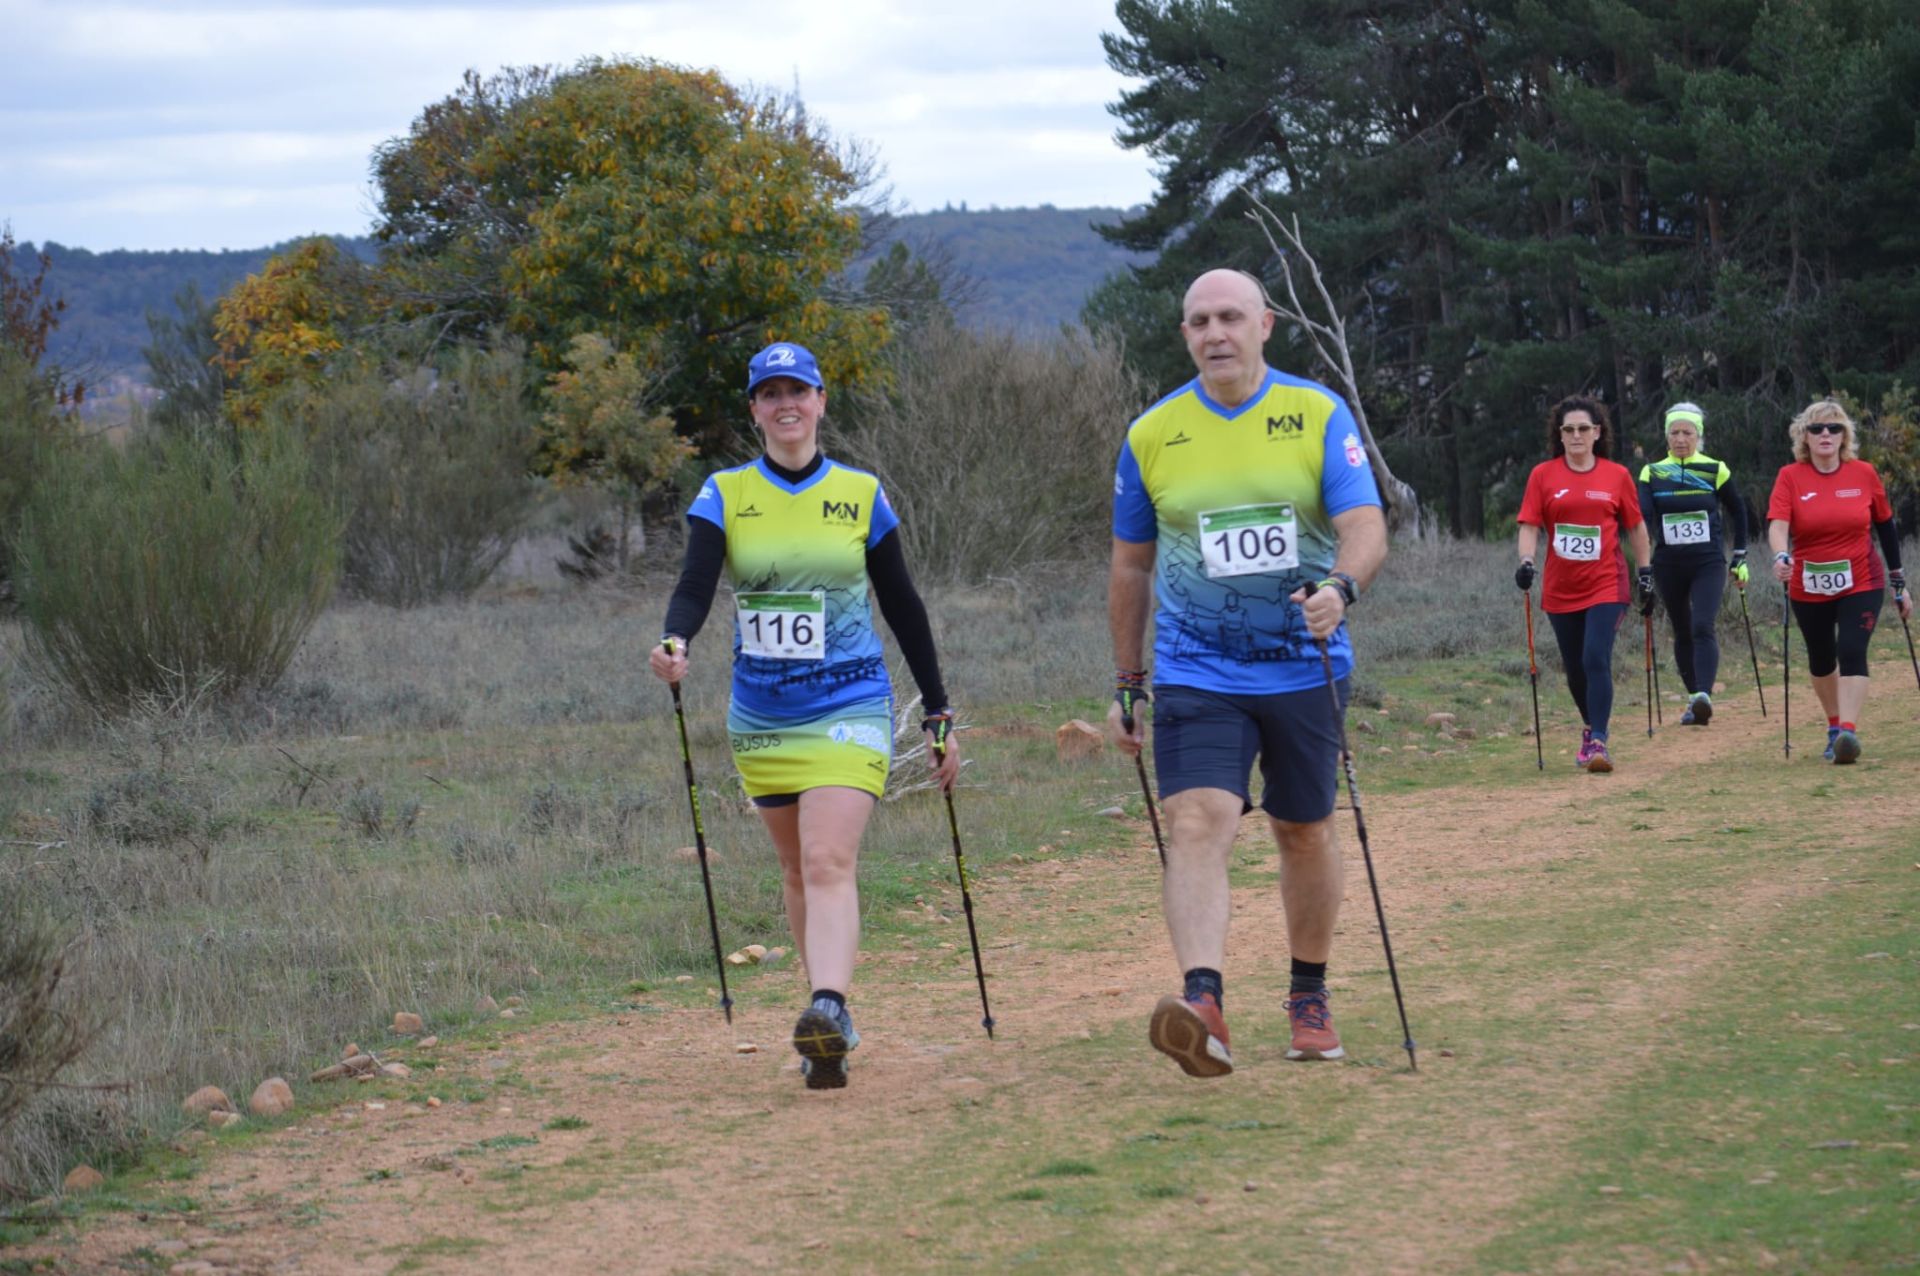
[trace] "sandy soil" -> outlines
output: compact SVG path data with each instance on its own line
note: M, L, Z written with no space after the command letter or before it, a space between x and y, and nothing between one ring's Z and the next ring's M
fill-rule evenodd
M826 1266L871 1218L853 1204L930 1171L922 1156L984 1103L1028 1129L1069 1128L1089 1102L1152 1105L1189 1082L1144 1045L1146 1012L1175 977L1158 916L1152 844L1143 827L1135 846L1106 855L996 867L975 884L999 1026L995 1043L983 1037L963 924L948 927L941 947L889 947L864 958L855 1004L865 1036L846 1092L806 1092L784 1040L801 997L797 971L756 976L792 983L791 994L740 1009L731 1031L714 1009L639 1010L512 1032L493 1050L470 1042L405 1055L441 1063L398 1097L353 1102L210 1155L180 1190L200 1203L195 1215L111 1216L30 1250L64 1272L174 1269L249 1272L485 1271L491 1276L588 1272L798 1270ZM1667 937L1633 970L1533 972L1500 983L1516 1012L1546 1015L1574 1071L1543 1078L1539 1061L1474 1060L1450 1021L1485 990L1455 978L1447 911L1536 903L1561 880L1539 867L1589 857L1614 834L1580 822L1596 794L1659 794L1674 778L1756 765L1778 729L1733 703L1709 729L1623 742L1620 771L1608 778L1578 775L1560 758L1522 789L1445 789L1366 800L1366 814L1422 1050L1419 1074L1406 1072L1361 862L1343 810L1350 885L1337 960L1336 1010L1364 1016L1387 1044L1371 1065L1284 1065L1281 1015L1251 1010L1254 987L1270 993L1286 960L1271 878L1238 891L1231 992L1250 1008L1234 1022L1241 1071L1215 1091L1223 1103L1297 1103L1315 1090L1371 1090L1351 1146L1391 1152L1328 1161L1292 1201L1340 1211L1337 1234L1312 1211L1279 1223L1273 1194L1233 1193L1194 1203L1210 1229L1288 1226L1334 1270L1458 1270L1563 1159L1580 1119L1668 1045L1670 1011L1685 1008L1700 973L1735 962L1743 922L1832 887L1811 863L1744 881L1715 900L1714 922ZM895 1219L897 1249L873 1270L942 1267L952 1259L907 1216ZM1752 820L1786 819L1794 792L1755 790ZM1114 1036L1140 1042L1123 1060L1072 1061ZM1216 1264L1142 1258L1142 1269L1234 1270L1227 1250ZM1244 860L1271 855L1257 817L1243 830ZM1854 831L1864 837L1898 812L1864 810ZM545 1129L559 1117L584 1117L585 1129ZM1569 996L1599 980L1601 996Z

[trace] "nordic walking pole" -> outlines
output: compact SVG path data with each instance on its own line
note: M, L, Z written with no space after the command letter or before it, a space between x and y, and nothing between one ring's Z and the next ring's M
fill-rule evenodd
M1757 659L1757 654L1747 601L1745 584L1740 583L1739 592L1743 617L1743 622L1748 640L1758 696L1764 719L1767 715L1763 686Z
M1534 591L1529 589L1521 595L1521 604L1526 610L1526 679L1534 691L1534 768L1542 770L1548 769L1548 756L1540 744L1540 662L1534 661Z
M1900 612L1896 595L1895 609L1901 620L1914 670L1917 686L1920 686L1920 656L1917 656L1913 636L1906 615Z
M1650 660L1653 676L1653 695L1657 725L1664 726L1664 717L1659 683L1657 645L1653 640L1654 625L1650 614L1648 620L1650 655Z
M1654 735L1655 692L1654 687L1654 646L1652 618L1650 613L1643 613L1645 636L1645 663L1647 690L1647 735L1651 739Z
M1791 752L1790 735L1790 632L1791 618L1790 595L1788 586L1783 584L1782 660L1783 666L1783 759L1790 759Z
M1331 665L1327 641L1320 638L1317 642L1322 663L1332 711L1339 735L1342 763L1380 931L1386 960L1403 1030L1403 1047L1409 1055L1410 1071L1417 1071L1416 1046L1411 1034L1392 950L1380 892L1371 855L1356 778L1353 756L1349 748L1344 715ZM1309 594L1319 586L1308 586Z
M709 869L708 856L679 682L671 682L670 686L678 728L697 851L710 926L710 931L721 990L721 1007L730 1026L732 1002L729 993ZM675 654L676 640L669 638L663 642L669 655Z
M1146 809L1154 835L1161 865L1164 871L1166 860L1166 852L1156 808L1145 769L1142 751L1135 754L1134 759ZM1134 687L1123 687L1120 692L1123 728L1130 737L1134 730Z
M994 1020L991 1014L968 880L951 789L944 791L955 861L983 1011L981 1023L989 1038L993 1039ZM946 737L951 728L951 717L936 720L938 725L927 728L935 733L934 751L937 757L944 759Z
M1548 769L1548 757L1540 745L1540 664L1534 660L1534 591L1529 589L1521 597L1521 604L1526 610L1526 679L1534 691L1534 768L1542 770Z

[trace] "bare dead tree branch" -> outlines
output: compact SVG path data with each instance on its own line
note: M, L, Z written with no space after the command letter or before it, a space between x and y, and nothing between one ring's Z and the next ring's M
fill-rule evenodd
M1392 473L1377 443L1365 411L1342 312L1332 296L1317 262L1305 245L1296 216L1284 220L1245 185L1241 189L1254 207L1246 216L1257 225L1281 264L1286 296L1285 304L1275 299L1262 283L1266 304L1305 335L1317 359L1331 372L1350 408L1364 449L1387 504L1390 528L1418 538L1421 530L1421 511L1415 489ZM1299 262L1318 305L1319 319L1302 300L1295 276L1295 263Z

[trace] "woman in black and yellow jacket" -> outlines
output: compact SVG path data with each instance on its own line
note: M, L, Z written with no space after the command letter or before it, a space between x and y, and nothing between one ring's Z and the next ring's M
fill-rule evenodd
M1684 725L1707 725L1714 711L1711 697L1719 662L1715 623L1729 572L1743 590L1748 577L1746 512L1726 464L1701 452L1705 413L1693 403L1680 403L1669 409L1664 420L1669 455L1642 467L1638 479L1640 504L1654 544L1652 563L1657 590L1671 617L1676 663L1691 701L1680 722ZM1734 550L1730 570L1722 547L1730 531Z

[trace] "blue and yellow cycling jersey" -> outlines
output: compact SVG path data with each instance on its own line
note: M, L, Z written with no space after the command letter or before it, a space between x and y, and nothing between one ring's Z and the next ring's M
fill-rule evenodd
M720 527L727 538L726 566L735 599L733 698L736 712L750 722L812 721L838 708L892 695L880 639L873 627L865 554L899 524L876 476L826 459L817 471L794 484L769 471L763 459L711 474L687 512Z
M1231 693L1268 694L1301 690L1323 681L1317 648L1290 593L1331 571L1338 544L1331 518L1355 508L1382 504L1351 413L1344 401L1323 385L1270 370L1262 388L1244 404L1229 410L1210 399L1197 379L1157 402L1130 426L1116 466L1113 524L1116 538L1133 543L1157 542L1155 682ZM1352 672L1352 648L1344 623L1328 641L1337 678Z

